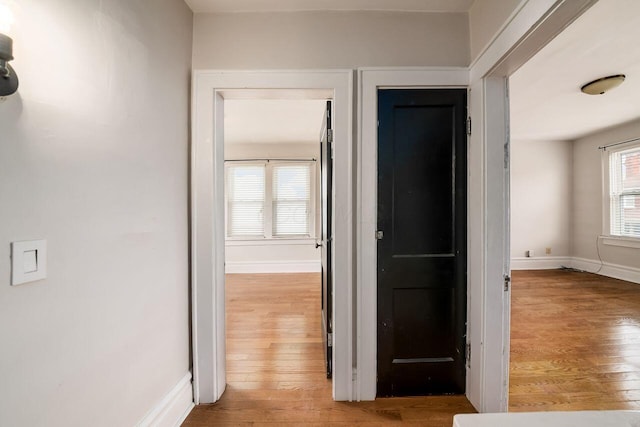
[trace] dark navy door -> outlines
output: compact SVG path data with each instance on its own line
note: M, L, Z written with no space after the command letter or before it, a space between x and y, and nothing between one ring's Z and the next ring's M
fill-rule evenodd
M467 180L466 89L391 89L378 91L378 266L378 367L377 396L390 396L465 393L466 276L466 188Z

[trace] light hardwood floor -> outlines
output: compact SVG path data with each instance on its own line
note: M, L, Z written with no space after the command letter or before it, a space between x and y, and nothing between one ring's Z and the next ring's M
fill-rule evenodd
M514 271L512 291L510 387L510 411L518 411L640 409L640 285L608 278L594 274L550 270L546 271Z
M333 401L331 395L331 383L325 376L320 323L320 274L274 274L268 275L227 275L227 389L218 404L197 406L182 425L186 427L261 425L268 426L284 425L327 426L382 426L398 424L410 426L451 427L453 414L475 412L464 396L379 399L374 402L347 403Z

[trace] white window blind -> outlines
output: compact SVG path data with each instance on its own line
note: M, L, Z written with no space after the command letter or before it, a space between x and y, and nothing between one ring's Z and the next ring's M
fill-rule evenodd
M242 240L282 238L313 238L315 225L315 191L314 184L316 163L307 161L248 160L244 161L228 162L226 166L226 237Z
M265 165L235 165L229 167L227 172L228 188L227 232L230 237L245 236L264 236L265 181Z
M309 165L273 165L273 203L272 207L273 217L273 228L272 232L274 236L308 236L310 232L310 218L311 190L310 169Z
M619 236L634 237L640 238L640 145L633 148L610 153L610 209L610 219L611 235Z

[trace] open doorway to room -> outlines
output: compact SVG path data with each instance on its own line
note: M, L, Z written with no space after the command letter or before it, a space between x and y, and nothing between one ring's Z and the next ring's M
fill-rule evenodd
M350 400L353 394L351 374L353 327L347 320L352 318L352 223L350 215L352 208L351 144L352 136L351 116L352 76L349 71L256 71L232 72L211 70L194 72L194 132L192 151L192 242L194 399L197 404L217 402L223 395L227 387L225 248L226 244L225 155L224 110L230 101L246 99L281 100L307 100L332 101L333 147L333 181L342 183L333 187L331 216L342 220L332 220L331 250L332 282L338 284L332 288L330 316L334 319L331 339L332 347L331 367L332 375L330 400ZM321 115L315 119L315 140L320 145L320 131L323 121ZM318 306L316 325L322 325ZM291 117L287 118L275 125L286 125Z
M332 400L331 373L331 247L332 181L330 140L331 136L331 100L305 98L304 92L289 91L285 100L274 93L258 98L246 98L240 91L224 101L225 198L226 342L227 387L221 402L243 400L254 401L281 397L283 401L295 391L297 398Z
M621 162L619 174L613 173L615 153L640 153L640 103L640 51L635 47L640 34L640 4L632 0L600 0L510 77L511 129L511 257L512 274L510 387L509 411L640 409L640 286L640 228L634 225L640 218L640 157L623 154L628 164ZM618 74L627 75L623 85L598 96L581 93L581 86L595 79ZM619 177L621 191L613 187Z

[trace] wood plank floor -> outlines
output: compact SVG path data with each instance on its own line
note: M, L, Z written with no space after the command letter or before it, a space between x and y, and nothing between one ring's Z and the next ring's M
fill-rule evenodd
M595 274L549 270L545 271L514 271L512 293L510 389L510 411L519 411L640 409L640 285L607 278Z
M331 395L331 381L326 379L320 325L320 276L316 274L288 274L284 275L227 275L227 389L218 404L197 406L183 423L187 427L260 425L269 426L283 425L328 426L383 426L395 424L438 427L451 427L453 414L475 412L464 396L379 399L374 402L347 403L333 401Z

